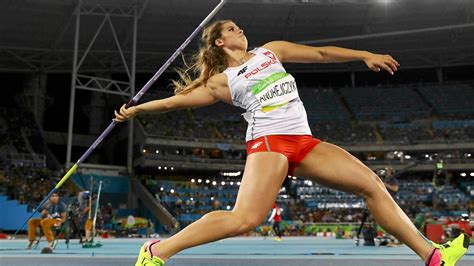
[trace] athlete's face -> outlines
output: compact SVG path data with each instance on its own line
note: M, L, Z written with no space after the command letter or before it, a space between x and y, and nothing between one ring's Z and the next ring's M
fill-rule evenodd
M221 27L221 37L214 42L218 46L222 46L233 50L236 49L247 50L248 42L243 30L236 25L235 23L231 22L225 22Z

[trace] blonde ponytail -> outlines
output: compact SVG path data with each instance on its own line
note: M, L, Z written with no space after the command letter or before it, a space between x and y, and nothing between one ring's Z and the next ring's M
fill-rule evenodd
M181 79L172 81L175 87L175 94L185 94L200 86L205 85L209 79L211 77L224 71L228 66L225 51L220 47L216 46L215 40L221 37L222 24L232 21L226 20L223 20L212 23L203 30L199 52L192 57L190 65L184 60L185 65L184 68L176 69ZM198 77L194 79L193 77Z

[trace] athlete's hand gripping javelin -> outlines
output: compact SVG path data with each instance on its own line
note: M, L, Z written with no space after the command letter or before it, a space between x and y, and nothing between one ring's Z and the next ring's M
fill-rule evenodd
M123 122L127 120L131 119L137 115L138 113L135 105L127 109L125 103L120 109L118 113L115 109L114 111L115 117L115 121L119 122Z

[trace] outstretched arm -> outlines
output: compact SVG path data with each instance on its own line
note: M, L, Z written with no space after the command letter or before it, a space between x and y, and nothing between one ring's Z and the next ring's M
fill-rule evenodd
M333 63L355 61L364 61L370 70L377 72L383 69L392 74L398 70L399 63L389 55L385 55L375 54L370 52L343 48L332 46L316 47L298 44L285 41L274 41L266 44L263 47L275 52L280 61L284 63Z
M179 94L168 98L150 101L142 104L127 108L123 105L118 112L114 111L116 118L114 119L118 122L123 122L134 117L139 114L150 113L156 113L158 114L180 109L200 107L210 105L218 101L218 99L213 92L213 87L214 83L211 79L208 82L207 86L200 86L192 90L191 92Z

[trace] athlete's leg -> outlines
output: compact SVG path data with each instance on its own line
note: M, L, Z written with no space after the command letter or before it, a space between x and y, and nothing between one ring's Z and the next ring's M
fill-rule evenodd
M152 253L166 259L182 250L199 245L248 232L263 222L276 199L282 184L287 175L288 165L287 158L282 154L270 152L258 152L248 156L243 176L237 197L236 203L232 211L215 211L207 214L178 233L164 241L157 243L152 246Z
M392 198L386 189L383 183L376 174L356 158L344 150L332 144L321 142L308 154L295 171L294 175L309 178L323 185L343 191L355 193L363 198L376 221L388 232L410 247L415 252L424 260L429 256L432 246L430 242L427 242L417 230L410 220Z

